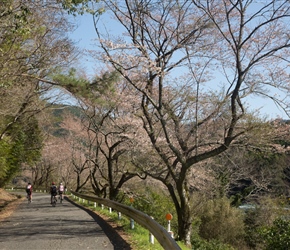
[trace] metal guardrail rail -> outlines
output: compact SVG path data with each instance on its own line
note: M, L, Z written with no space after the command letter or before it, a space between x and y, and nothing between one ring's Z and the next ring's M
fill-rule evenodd
M116 211L120 212L125 215L134 220L139 224L150 231L158 241L163 248L167 250L182 250L177 243L165 229L165 228L158 223L156 221L146 214L129 206L110 200L102 198L86 195L72 191L71 192L72 194L83 199L101 204L116 210Z

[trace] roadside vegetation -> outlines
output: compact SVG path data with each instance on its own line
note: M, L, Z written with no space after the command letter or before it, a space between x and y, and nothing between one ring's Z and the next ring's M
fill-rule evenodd
M211 200L205 202L204 197L196 197L196 203L206 202L201 206L201 211L196 211L192 227L193 232L192 243L193 249L204 250L237 250L260 249L276 249L283 250L289 243L290 228L289 213L288 215L289 206L285 204L285 198L275 199L265 199L262 204L248 208L247 210L232 207L229 200L225 198ZM108 221L113 221L114 227L118 226L125 232L127 241L132 245L133 249L163 249L155 239L154 244L149 241L149 232L136 223L134 223L134 229L131 229L130 218L123 215L119 216L117 211L110 211L108 207L103 207L99 204L95 207L93 203L77 199L76 197L75 202L92 210L104 217ZM154 199L159 206L157 210L142 205L143 199L134 200L134 208L138 209L151 216L160 224L167 228L167 222L165 218L166 211L170 211L170 206L166 199L155 194ZM175 233L177 228L175 214L171 222L171 230ZM184 250L190 249L180 242L177 244ZM127 205L132 206L128 198Z
M96 212L99 215L105 219L109 224L113 222L113 227L120 227L122 231L126 234L126 239L133 249L148 250L162 250L163 248L156 239L152 240L154 241L153 245L149 240L149 231L139 225L135 221L133 230L131 226L130 218L123 215L119 216L117 211L111 211L106 207L102 207L100 203L95 207L92 202L88 203L87 201L83 202L77 198L73 200L73 201ZM180 242L178 242L179 246L184 250L188 250L189 249ZM163 219L165 219L165 215Z
M23 199L23 197L13 194L10 193L5 191L4 189L0 188L0 221L1 221L9 217L17 207Z
M119 1L105 0L96 1L82 0L37 0L33 1L7 0L0 4L0 188L7 186L23 186L29 181L37 188L48 189L52 181L64 183L69 189L124 203L130 198L134 199L134 207L152 216L165 227L164 212L170 212L173 216L172 224L176 240L196 249L262 249L282 249L278 242L287 243L289 217L284 214L290 194L290 150L289 119L266 117L255 104L262 100L272 102L283 112L284 117L289 117L290 97L289 79L290 31L290 4L288 0L255 1L235 0L146 1L130 0ZM96 47L87 53L95 63L93 77L84 69L84 54L69 37L76 24L73 17L84 14L92 16ZM242 204L254 204L255 210L241 211L238 207Z

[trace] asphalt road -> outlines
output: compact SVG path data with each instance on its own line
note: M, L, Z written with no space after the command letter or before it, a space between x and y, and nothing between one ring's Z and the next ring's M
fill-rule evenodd
M66 198L61 205L58 201L56 207L52 207L50 203L50 194L33 193L33 201L29 204L25 200L11 216L0 223L0 250L55 250L81 250L85 249L108 250L120 250L131 249L114 231L111 227L106 224L103 220L94 213L73 203Z

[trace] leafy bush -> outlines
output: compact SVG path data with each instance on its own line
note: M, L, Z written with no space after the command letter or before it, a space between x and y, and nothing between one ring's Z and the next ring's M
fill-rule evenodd
M274 227L277 219L287 216L288 211L284 209L285 203L283 199L273 199L265 197L259 201L259 205L257 205L255 209L252 209L246 212L245 221L245 227L246 235L245 239L249 247L256 249L262 249L260 248L266 249L265 248L268 243L264 240L271 236L266 236L269 232L270 228ZM272 248L275 249L277 248Z
M231 246L227 244L225 244L219 241L214 239L212 240L207 240L200 237L199 232L200 225L201 221L199 218L195 218L192 225L193 225L192 238L191 236L192 249L199 250L231 250L235 249Z
M193 199L196 204L192 204L196 213L194 216L194 220L192 223L192 236L191 241L193 249L212 250L229 250L234 249L233 246L241 246L244 242L244 217L242 212L238 209L231 206L230 201L226 198L218 199L209 201L204 197L200 195L196 195ZM172 202L169 196L167 196L163 193L157 192L149 187L143 189L143 192L135 195L133 207L151 216L162 225L166 228L167 222L165 219L165 214L169 212L173 215L173 219L171 222L171 228L173 232L177 233L177 216ZM128 198L127 205L130 204Z
M167 226L167 222L165 217L167 213L171 213L173 216L173 218L171 222L171 228L175 230L177 230L177 217L176 215L174 206L169 196L161 192L157 192L148 187L146 187L143 191L142 193L135 194L134 203L130 204L129 199L127 200L126 205L131 205L135 208L136 209L141 211L153 217L157 222L165 227Z
M207 241L200 238L196 238L192 243L192 249L199 250L233 250L235 249L231 246L227 244L222 243L216 240Z
M226 198L222 198L220 199L210 200L205 203L200 210L197 216L200 218L199 235L203 238L207 240L214 240L212 244L216 244L216 242L219 242L232 245L233 246L239 246L243 244L245 232L244 227L244 216L242 212L238 209L230 205L230 201ZM214 249L219 249L218 247Z
M277 218L279 219L276 219L271 227L265 228L261 230L261 234L264 239L265 247L266 250L270 250L274 249L277 250L281 250L290 249L290 221L287 221L281 218Z

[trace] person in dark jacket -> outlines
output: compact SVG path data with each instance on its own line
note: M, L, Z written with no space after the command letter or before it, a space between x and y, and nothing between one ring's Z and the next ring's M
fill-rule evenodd
M52 184L50 188L51 199L51 203L52 205L53 198L54 196L57 201L56 195L57 197L57 187L53 181Z

